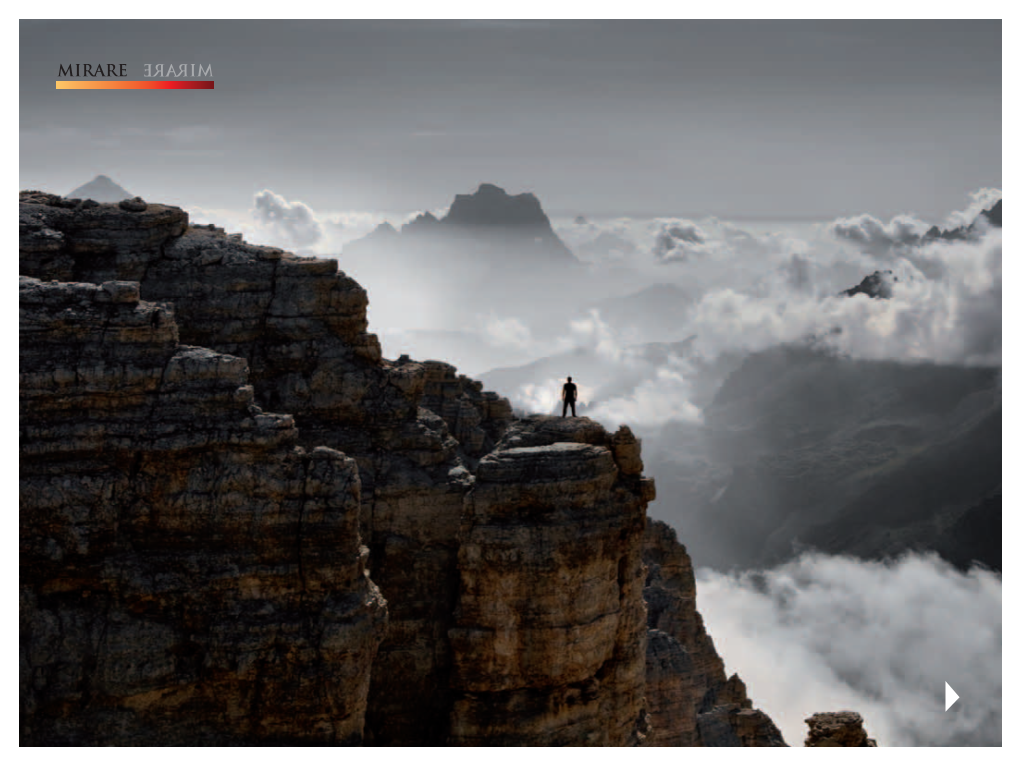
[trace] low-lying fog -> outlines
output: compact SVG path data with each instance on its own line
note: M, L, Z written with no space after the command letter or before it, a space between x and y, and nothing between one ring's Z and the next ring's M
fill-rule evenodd
M699 569L699 606L729 670L741 673L755 702L776 719L790 744L802 742L808 713L848 708L858 710L880 745L1001 744L1001 576L970 563L1001 567L1001 231L979 215L1002 196L998 190L982 189L946 220L921 221L908 213L885 222L867 214L817 223L748 223L710 219L552 219L554 230L581 263L566 264L495 251L469 252L462 240L435 239L419 252L406 234L384 249L351 245L385 219L398 228L412 217L322 212L264 190L249 211L191 210L194 222L210 222L301 254L333 257L368 289L370 328L381 336L385 357L442 358L509 398L519 411L558 412L560 385L571 374L581 392L578 411L611 427L627 422L643 440L646 473L656 478L660 495L648 512L674 525ZM890 299L838 295L880 270ZM931 224L950 229L974 223L970 239L954 241L923 239ZM962 696L951 711L942 712L945 680Z

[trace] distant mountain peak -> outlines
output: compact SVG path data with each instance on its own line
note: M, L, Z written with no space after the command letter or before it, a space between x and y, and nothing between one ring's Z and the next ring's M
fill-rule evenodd
M513 195L508 194L503 188L490 183L481 183L474 194L457 194L447 214L441 221L446 224L469 225L537 225L545 227L551 227L549 220L545 214L537 197L529 192Z
M103 203L116 203L126 199L130 199L135 196L123 188L106 175L100 174L86 184L78 187L67 194L67 198L90 199Z
M404 224L399 231L402 233L413 232L425 229L431 229L441 222L430 212L426 211L417 215L414 219Z
M956 228L943 230L936 226L931 227L924 236L924 241L931 241L937 239L952 241L972 239L979 230L977 225L984 219L990 226L1002 228L1002 200L1000 199L991 207L981 211L974 221L967 225L963 225Z
M429 212L420 213L397 230L388 224L381 225L368 235L345 245L344 249L349 255L365 245L385 247L400 257L419 259L429 247L433 251L427 257L436 262L460 257L476 261L485 261L501 266L529 259L575 265L579 262L555 232L537 197L531 192L510 194L498 185L486 182L479 184L473 193L456 195L446 215L440 219Z
M991 208L982 211L982 215L987 218L993 226L1002 227L1002 200L1000 199Z
M852 297L858 294L864 294L870 298L881 299L888 299L892 297L892 284L898 280L890 269L882 271L876 271L866 277L858 284L837 294L841 296Z

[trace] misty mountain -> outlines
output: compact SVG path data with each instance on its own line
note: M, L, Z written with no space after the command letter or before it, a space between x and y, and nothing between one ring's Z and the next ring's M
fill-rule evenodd
M925 231L923 222L911 215L896 216L887 223L867 214L840 219L830 224L830 230L837 238L852 242L866 252L883 259L894 257L906 257L929 278L939 278L938 267L927 259L922 252L929 244L951 242L977 242L991 229L1001 228L1002 199L995 204L976 213L958 213L954 216L957 221L965 215L974 215L969 222L951 229L943 229L933 225Z
M990 208L981 211L978 217L970 224L952 229L943 230L936 226L932 226L925 234L923 238L925 242L941 239L949 241L970 239L977 233L980 225L984 224L1002 228L1002 200L1000 199Z
M512 195L495 185L484 183L472 194L457 194L447 214L441 218L426 212L398 228L386 221L366 236L344 244L340 259L341 267L369 289L381 315L408 317L401 324L419 329L459 328L476 326L479 314L518 312L522 305L528 306L535 322L552 326L563 319L590 290L585 281L586 268L558 237L536 196L530 193ZM415 295L428 295L430 306L414 312L403 303L421 304Z
M627 239L611 232L599 232L595 238L581 243L578 247L579 251L585 254L596 258L619 257L630 255L635 252L636 248L635 244Z
M888 299L892 297L892 285L896 280L891 270L876 271L867 276L858 284L851 288L841 291L838 295L849 297L859 294L864 294L871 298L882 299Z
M635 335L648 340L674 339L695 302L691 294L674 284L658 283L634 293L617 297L609 297L586 305L585 310L596 311L601 319L622 335Z
M133 194L129 192L105 175L99 175L84 185L78 187L67 194L67 198L76 199L92 199L101 203L115 203L125 199L133 198Z
M555 232L537 197L530 193L511 195L497 185L482 183L473 194L457 194L446 215L441 219L428 212L419 215L398 230L386 221L366 237L349 243L344 248L344 256L366 248L378 249L380 256L415 261L434 261L457 260L503 266L519 266L529 264L572 264L578 261Z
M910 550L935 550L959 566L972 559L993 567L1001 554L1001 532L994 522L995 497L1001 494L1001 369L849 359L804 346L782 346L748 356L726 379L705 411L703 427L672 423L647 440L646 454L668 505L657 503L654 514L678 525L692 542L698 564L722 568L770 565L787 560L804 547L876 559Z

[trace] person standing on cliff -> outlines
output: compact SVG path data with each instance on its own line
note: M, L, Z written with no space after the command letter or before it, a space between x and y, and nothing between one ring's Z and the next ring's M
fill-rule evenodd
M572 381L572 377L568 376L567 381L563 386L561 396L563 403L563 409L562 416L565 417L569 405L572 415L576 417L576 412L575 405L577 397L577 387Z

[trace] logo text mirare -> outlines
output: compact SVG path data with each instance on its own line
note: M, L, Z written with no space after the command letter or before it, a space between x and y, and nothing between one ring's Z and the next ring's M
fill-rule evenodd
M143 65L145 78L175 77L212 77L212 64L151 64L147 63ZM60 64L58 77L127 77L127 64L111 64Z

